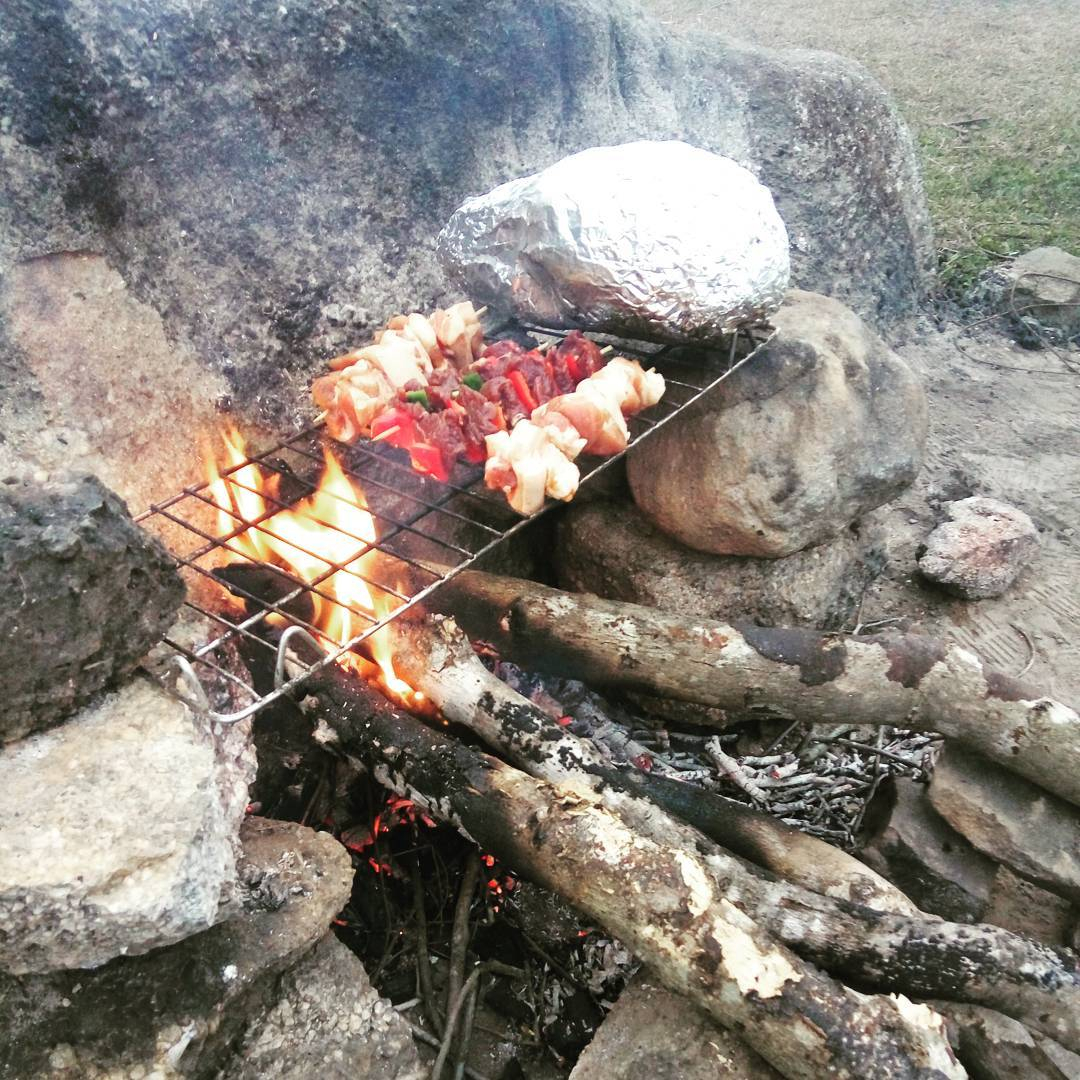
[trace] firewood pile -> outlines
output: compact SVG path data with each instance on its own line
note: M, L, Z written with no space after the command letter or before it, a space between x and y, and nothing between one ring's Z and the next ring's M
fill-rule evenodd
M954 921L922 909L890 880L889 861L878 858L879 873L852 855L874 798L892 776L921 782L944 744L947 762L963 753L962 778L982 788L981 836L933 785L933 803L972 845L1067 904L1074 896L1077 716L1070 708L983 666L973 655L952 645L903 634L840 635L712 624L479 572L465 572L438 592L434 606L450 612L392 622L399 673L451 727L429 723L335 667L310 682L301 706L317 726L317 738L330 753L361 762L378 782L430 818L454 826L505 872L555 892L626 948L661 981L740 1037L783 1076L959 1076L988 1049L987 1009L1019 1023L1031 1034L1031 1059L1080 1051L1080 970L1073 952L988 922ZM474 1013L477 982L515 974L489 964L453 985L436 1023L446 1059L460 1018ZM686 704L694 722L650 723L632 701L637 693ZM988 823L994 814L1017 840L1006 846Z

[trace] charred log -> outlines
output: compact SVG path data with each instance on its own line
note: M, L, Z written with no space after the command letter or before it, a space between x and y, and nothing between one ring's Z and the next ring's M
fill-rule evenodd
M1080 804L1080 719L1075 710L1010 677L987 668L972 652L954 644L912 635L835 636L799 629L767 628L684 619L649 608L560 591L526 581L467 571L448 582L436 595L440 610L452 610L469 635L490 640L508 657L527 667L588 679L592 684L620 686L744 713L763 708L792 719L887 724L940 733L965 744L1071 802Z
M963 1077L944 1039L940 1018L930 1010L901 999L861 996L846 989L772 940L738 906L738 888L726 895L697 851L672 850L629 828L622 819L587 793L549 785L432 730L338 673L319 677L315 687L320 718L342 750L362 757L383 785L420 803L431 813L456 825L485 849L571 901L627 944L669 987L691 998L721 1023L735 1028L754 1049L790 1078L889 1076L899 1078Z
M524 771L558 784L583 787L594 794L619 790L655 804L739 856L814 891L887 911L913 915L917 910L899 889L850 855L763 812L705 790L638 768L630 763L615 764L582 739L555 723L546 713L488 672L453 622L436 619L435 626L419 620L398 620L392 627L400 672L451 720L468 728Z

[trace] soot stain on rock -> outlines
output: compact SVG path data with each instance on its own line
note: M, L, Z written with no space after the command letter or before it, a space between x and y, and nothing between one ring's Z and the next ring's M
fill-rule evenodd
M810 686L821 685L835 680L845 671L847 652L843 641L796 629L760 627L751 623L735 623L736 628L755 651L768 660L798 667L802 684Z

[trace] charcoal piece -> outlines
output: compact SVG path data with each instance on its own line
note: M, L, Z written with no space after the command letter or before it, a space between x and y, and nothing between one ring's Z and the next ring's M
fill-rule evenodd
M302 622L311 622L314 615L314 606L311 594L305 591L296 596L292 596L300 586L294 576L268 565L238 562L214 569L212 573L233 595L244 601L247 616L253 615L273 605L279 605L282 612Z
M122 500L93 477L87 476L49 485L10 484L0 487L0 643L0 741L7 742L55 725L98 692L112 686L129 674L172 623L184 595L184 585L171 559L158 542L133 523Z

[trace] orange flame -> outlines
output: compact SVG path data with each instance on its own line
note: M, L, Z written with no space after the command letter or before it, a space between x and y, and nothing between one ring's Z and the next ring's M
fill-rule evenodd
M376 534L375 523L362 492L352 483L329 448L325 452L325 468L315 492L291 507L275 509L279 478L275 472L267 479L256 464L249 462L243 439L233 428L223 435L226 476L208 455L209 497L218 510L218 533L227 538L227 547L247 560L279 566L314 588L309 594L314 606L312 621L329 647L342 646L370 625L369 616L380 618L390 610L390 594L367 584L374 568ZM395 674L390 637L380 630L366 639L387 690L407 700L413 690ZM338 663L366 676L373 667L351 651L338 658Z

